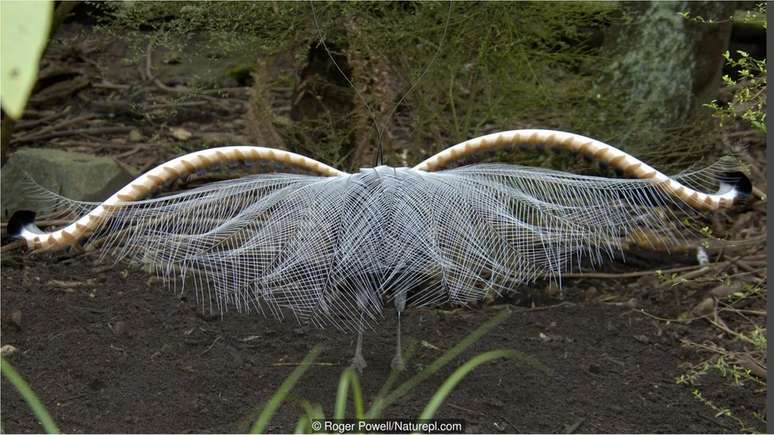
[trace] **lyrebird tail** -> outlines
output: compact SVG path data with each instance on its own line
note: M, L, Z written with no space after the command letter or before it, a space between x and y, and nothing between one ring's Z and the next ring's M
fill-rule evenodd
M414 168L375 167L348 174L311 159L283 151L256 147L216 148L186 155L152 169L103 203L81 203L47 193L54 208L84 216L65 228L48 234L34 226L32 213L17 213L8 228L36 249L57 249L90 236L88 244L141 264L174 284L182 279L213 307L266 310L279 315L281 307L317 324L353 330L380 317L385 300L406 301L411 305L465 304L543 277L560 280L562 273L582 265L598 265L623 249L623 240L635 234L652 234L660 241L676 241L684 238L683 220L697 211L732 207L747 197L752 187L745 176L722 165L669 177L630 155L598 141L568 133L543 130L517 130L477 138L449 148ZM636 178L607 178L505 164L481 164L435 171L468 153L522 143L564 147L615 165ZM170 179L220 161L272 159L299 167L315 175L269 173L214 183L167 196L142 200L143 196Z

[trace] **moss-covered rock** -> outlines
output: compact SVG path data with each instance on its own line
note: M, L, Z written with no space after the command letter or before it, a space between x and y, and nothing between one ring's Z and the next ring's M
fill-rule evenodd
M21 148L11 155L6 165L2 167L1 181L2 209L3 215L7 217L17 210L23 209L41 212L46 210L45 205L35 200L28 193L31 180L48 190L74 200L85 201L102 201L133 180L135 175L126 167L109 158L45 148Z

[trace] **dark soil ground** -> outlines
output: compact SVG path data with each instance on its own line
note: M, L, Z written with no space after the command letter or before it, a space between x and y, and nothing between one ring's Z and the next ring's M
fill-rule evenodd
M317 330L288 319L280 321L253 313L202 314L193 297L182 297L128 265L96 265L92 256L79 254L30 255L24 251L2 251L1 344L17 348L8 359L28 381L64 432L234 432L247 430L263 404L317 343L326 348L272 420L271 432L291 432L301 414L300 399L321 404L330 416L341 371L350 364L355 338L332 330ZM413 309L403 318L404 341L417 347L404 378L421 370L500 310L511 310L510 316L463 355L386 411L387 417L416 417L451 371L478 353L501 348L519 350L547 370L513 360L499 360L478 368L461 382L436 415L441 418L463 418L469 432L674 432L721 433L741 431L739 424L693 397L692 388L675 382L688 368L709 358L683 345L683 338L698 343L729 339L702 320L689 323L658 321L638 308L669 319L690 310L716 284L662 286L654 274L644 279L567 279L564 299L546 297L542 288L487 305L465 309ZM9 152L21 146L43 146L112 156L123 163L146 169L201 144L209 136L209 146L249 142L245 118L248 87L223 80L196 84L202 88L218 88L219 103L198 95L183 98L153 83L146 59L127 65L121 61L131 57L125 44L90 34L76 23L66 23L43 59L50 71L67 70L50 80L65 91L45 99L45 89L38 89L24 121L17 124ZM752 430L765 431L764 424L750 415L765 406L765 391L709 374L701 379L701 392L707 400L732 409ZM389 375L394 346L395 320L389 316L366 338L364 350L368 365L362 378L367 400L372 399ZM152 73L168 86L189 84L187 76L209 77L207 68L226 69L230 61L195 52L203 57L169 67L154 59ZM5 432L38 432L42 430L14 388L2 380L1 426ZM735 237L739 239L760 236L761 206L752 211ZM620 271L645 271L691 264L664 257L661 262L643 261ZM729 263L728 274L753 275L765 283L765 271L746 272ZM182 146L171 128L186 128L194 137ZM42 124L55 126L43 137L34 134ZM129 136L133 128L141 132L141 140Z
M87 262L55 259L19 259L3 268L2 316L3 342L19 348L10 360L27 378L65 432L233 432L246 430L258 410L315 344L323 344L325 351L294 391L294 397L320 403L330 416L340 373L349 364L355 339L332 330L310 329L288 319L281 321L253 314L203 315L195 303L147 280L145 273L124 268L88 267ZM733 432L738 430L693 397L689 388L675 384L682 364L696 356L680 346L679 338L691 333L689 326L666 325L620 304L585 303L578 301L529 309L515 306L483 307L473 310L413 310L404 318L404 333L408 341L422 342L408 364L407 376L427 365L501 309L511 309L511 316L455 362L415 390L411 396L388 409L387 417L416 417L439 385L462 362L483 351L505 348L518 350L547 368L547 372L524 363L502 360L478 368L459 385L437 415L443 418L463 418L472 432L566 432L570 427L580 432ZM372 398L389 375L394 339L395 321L389 318L365 338L365 355L369 364L363 378L367 398ZM41 431L21 397L3 381L2 427L9 432ZM291 432L302 409L291 399L272 421L270 431ZM720 397L733 400L734 390L717 383Z

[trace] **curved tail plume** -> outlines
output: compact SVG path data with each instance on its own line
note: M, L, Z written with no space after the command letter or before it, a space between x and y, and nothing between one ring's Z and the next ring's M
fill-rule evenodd
M435 171L446 166L452 162L475 153L522 145L541 145L570 151L585 155L600 163L604 163L629 175L644 180L653 180L668 194L697 209L712 210L731 207L736 203L747 198L753 189L746 176L740 172L729 173L716 194L703 193L680 183L633 156L608 144L581 135L559 131L535 129L525 129L495 133L471 139L448 148L436 154L417 165L414 169L424 171Z
M41 250L50 250L61 249L89 235L103 222L111 216L115 210L124 204L143 199L148 194L167 182L208 167L218 164L237 161L241 162L252 161L273 161L300 168L320 175L329 176L343 175L345 173L313 159L291 152L258 146L230 146L203 150L187 154L162 164L150 170L117 192L87 214L68 226L59 230L47 233L42 231L33 224L35 213L25 212L15 214L9 223L9 234L23 238L30 249Z
M731 207L747 197L751 190L750 181L740 172L729 172L719 178L720 190L713 194L700 192L695 185L685 184L685 179L668 176L636 158L614 147L590 138L566 132L547 130L513 130L475 138L451 147L433 156L411 169L404 168L416 175L413 182L420 183L426 180L422 175L438 170L454 161L477 152L517 145L541 145L569 150L580 153L607 164L643 181L668 198L696 209L713 210ZM167 182L212 165L232 161L272 161L294 166L319 175L318 179L346 177L356 183L358 178L315 160L290 152L263 147L245 146L232 146L199 151L182 156L160 165L139 177L68 226L53 232L43 232L33 224L34 214L24 213L15 215L9 224L9 234L23 238L32 250L53 250L63 248L84 238L101 228L120 210L127 210L129 216L133 207L145 206L141 200L156 189ZM563 181L564 173L552 172L547 175L534 168L533 182L549 186L553 184L568 186L567 182ZM239 203L241 207L250 207L250 201L260 204L269 200L253 192L240 194ZM520 174L518 178L526 177L524 169L513 165L512 171ZM176 210L169 210L168 213L173 220ZM220 199L215 192L207 198ZM625 192L625 187L609 187ZM76 210L81 211L85 204L81 204ZM192 202L189 206L196 209L197 205Z

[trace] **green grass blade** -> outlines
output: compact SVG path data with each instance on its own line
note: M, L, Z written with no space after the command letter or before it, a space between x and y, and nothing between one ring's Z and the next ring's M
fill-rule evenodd
M450 376L432 397L419 417L419 419L431 419L444 401L461 380L478 366L498 358L511 358L515 356L514 352L507 350L495 350L478 355L461 366Z
M349 368L342 373L339 384L336 398L335 419L341 419L345 418L349 387L351 386L355 410L355 417L358 419L364 419L364 406L361 387L359 382L359 378L353 369Z
M293 432L295 434L304 434L310 432L308 429L309 427L308 422L309 424L309 419L307 415L302 415L299 419Z
M301 400L300 403L304 411L297 424L294 433L298 434L303 433L312 433L311 423L315 420L324 420L325 416L321 406L318 404L313 404L305 400Z
M59 429L47 411L45 407L32 390L27 383L4 358L0 358L0 366L2 369L2 373L14 386L19 392L43 427L46 433L61 433Z
M433 375L476 342L484 335L507 318L510 314L508 310L504 310L490 320L484 323L427 367L422 371L399 386L393 391L380 400L375 401L373 405L366 414L366 418L374 418L379 415L384 409L397 400L405 395L418 385Z
M306 400L302 400L301 404L306 416L308 417L310 421L316 419L321 419L319 420L325 419L325 415L321 405L317 404L312 404Z
M266 405L255 423L252 427L250 433L263 433L265 430L274 414L284 400L300 378L308 369L321 351L320 346L315 346L299 365L285 380Z

